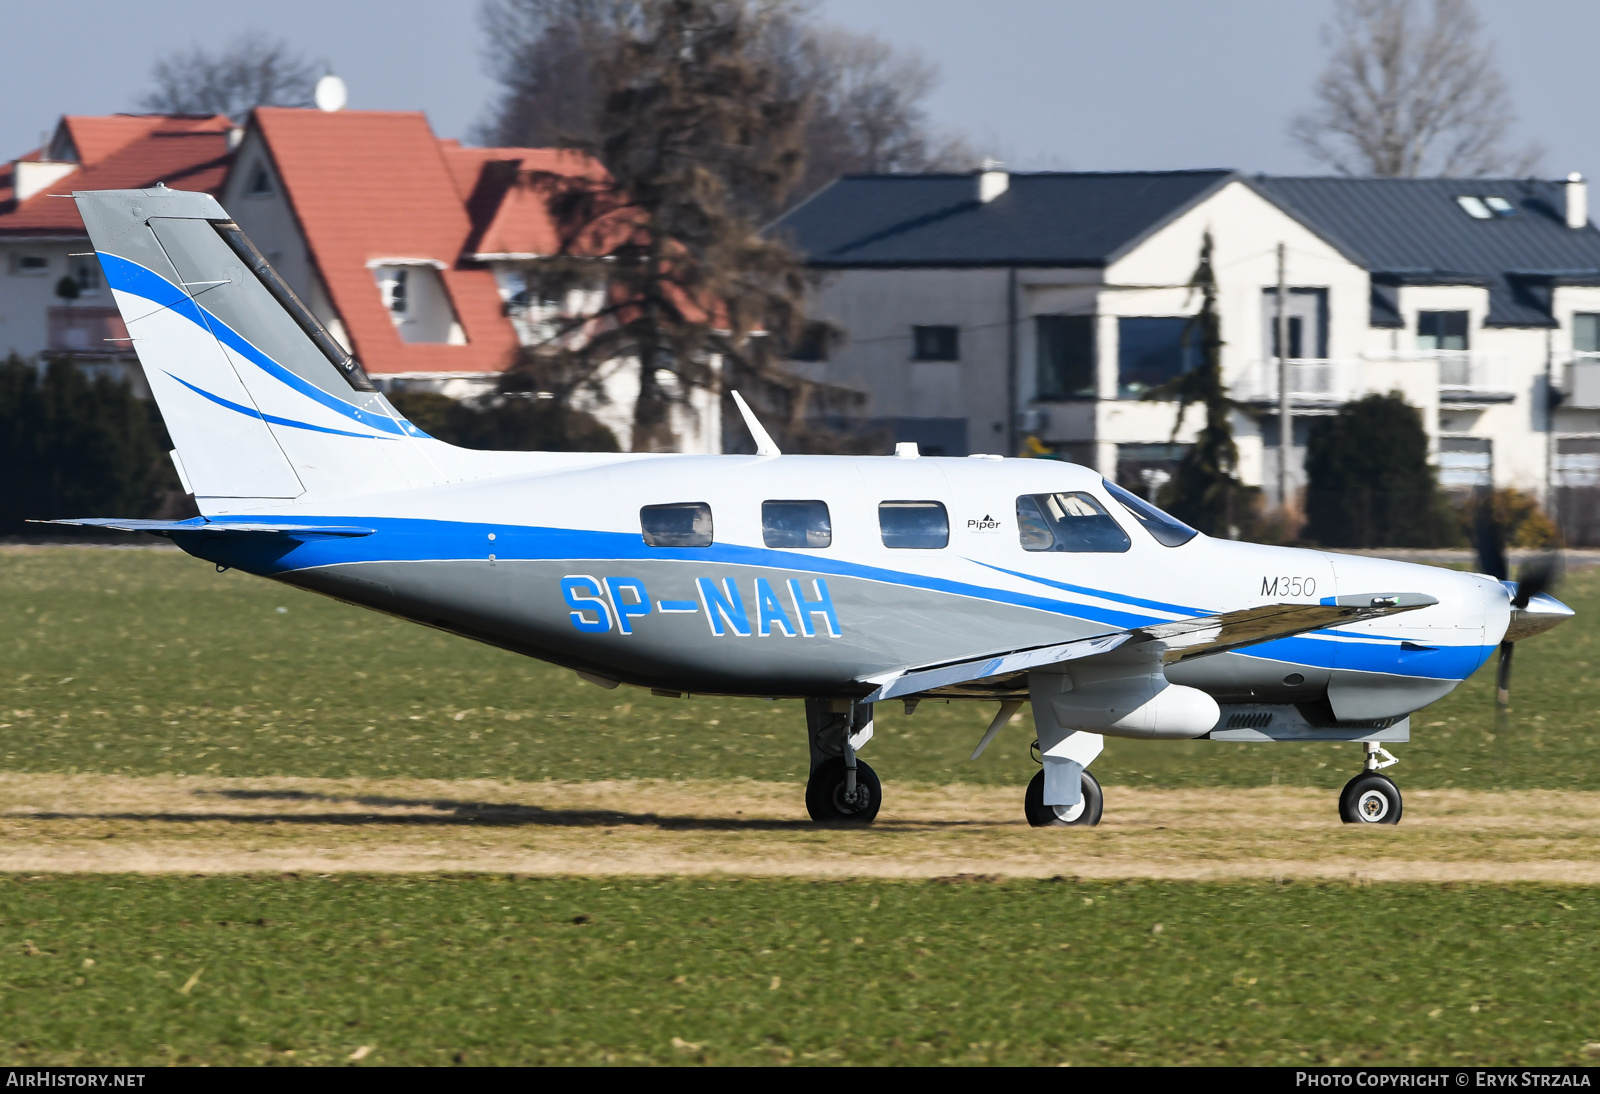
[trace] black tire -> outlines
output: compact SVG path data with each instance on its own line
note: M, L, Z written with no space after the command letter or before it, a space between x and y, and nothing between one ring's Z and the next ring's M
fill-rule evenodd
M1043 801L1044 785L1044 773L1041 769L1030 782L1025 795L1025 813L1029 824L1034 827L1071 826L1095 826L1101 821L1103 810L1103 791L1094 776L1087 770L1082 771L1082 808L1074 815L1064 807L1046 806Z
M846 787L846 769L843 757L826 759L811 773L806 790L806 808L812 820L820 823L835 822L870 824L878 814L882 799L881 783L872 767L858 759L856 767L857 803L847 803L844 799Z
M1340 796L1339 808L1341 819L1346 823L1385 824L1393 825L1400 822L1403 810L1403 802L1399 789L1389 778L1375 772L1365 772L1348 781Z

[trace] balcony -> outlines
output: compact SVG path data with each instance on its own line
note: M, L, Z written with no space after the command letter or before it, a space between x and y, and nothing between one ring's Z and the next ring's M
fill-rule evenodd
M133 345L116 307L68 306L51 306L47 312L48 334L48 350L53 353L71 353L83 356L125 355L133 352Z
M1435 351L1418 356L1423 360L1432 359L1438 363L1440 404L1470 404L1474 405L1512 401L1515 395L1510 382L1509 358L1503 354L1489 354L1472 351Z
M1437 385L1441 406L1480 405L1513 401L1515 395L1509 380L1510 369L1508 356L1470 351L1435 351L1364 356L1358 359L1292 359L1288 362L1291 403L1295 408L1313 410L1333 408L1368 394L1387 392L1395 387L1395 369L1427 369L1433 373L1426 381ZM1279 363L1276 359L1253 360L1232 387L1233 398L1258 405L1274 406L1278 403ZM1600 355L1596 355L1596 399L1600 402Z
M1576 352L1566 362L1562 381L1563 406L1575 409L1600 409L1600 353Z
M1357 360L1308 359L1289 359L1288 364L1289 398L1295 408L1334 408L1363 395L1363 361ZM1250 361L1245 372L1232 386L1232 397L1243 402L1276 406L1279 400L1280 363L1276 358Z

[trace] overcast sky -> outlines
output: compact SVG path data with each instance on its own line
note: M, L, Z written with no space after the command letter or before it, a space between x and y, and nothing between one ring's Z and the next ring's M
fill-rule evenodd
M1289 117L1309 103L1309 86L1325 60L1318 32L1331 6L1323 0L817 0L820 17L915 49L939 65L943 79L928 105L935 121L966 134L973 146L1020 169L1139 169L1223 167L1278 173L1308 173L1317 170L1284 136ZM6 3L0 45L0 158L12 158L33 147L61 113L99 114L132 108L157 54L172 47L216 46L249 29L266 30L327 61L349 84L351 109L424 109L440 136L464 136L496 91L483 69L480 31L469 0L273 0L272 4L185 0L148 4L117 0L81 0L70 4ZM1600 172L1600 74L1592 58L1600 33L1600 4L1589 0L1478 0L1521 120L1518 136L1545 146L1544 173Z

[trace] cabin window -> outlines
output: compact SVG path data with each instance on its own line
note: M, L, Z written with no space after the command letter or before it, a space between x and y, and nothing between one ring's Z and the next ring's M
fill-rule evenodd
M930 325L928 326L913 326L913 359L919 361L955 361L959 359L959 327L944 325Z
M1173 547L1185 543L1197 535L1197 531L1131 492L1108 481L1104 481L1105 489L1163 546Z
M711 508L706 502L651 505L642 507L640 511L641 532L646 545L654 547L707 547L713 543L713 526Z
M765 545L770 548L825 548L831 546L831 523L827 504L819 500L782 500L762 502L762 531Z
M942 503L935 501L886 501L879 504L880 533L885 547L905 549L941 549L947 546L949 537L949 525L946 509Z
M1131 546L1130 538L1098 502L1086 492L1044 494L1018 497L1016 504L1020 543L1025 550L1039 552L1103 553L1126 552Z

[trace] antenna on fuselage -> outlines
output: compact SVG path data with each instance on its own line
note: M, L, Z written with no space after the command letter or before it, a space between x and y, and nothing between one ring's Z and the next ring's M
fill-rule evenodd
M757 446L757 456L777 456L782 454L779 449L740 394L735 390L730 393L745 422Z

